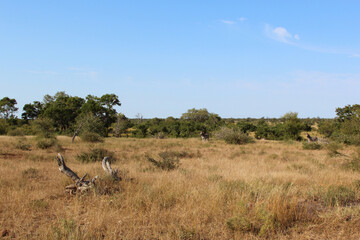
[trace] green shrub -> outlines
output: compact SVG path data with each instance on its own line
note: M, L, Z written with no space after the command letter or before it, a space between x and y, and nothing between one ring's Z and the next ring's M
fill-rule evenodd
M85 113L80 115L77 119L76 124L74 127L75 129L79 129L79 136L83 138L83 134L93 133L98 135L104 137L107 135L107 130L104 123L100 118L100 117L95 116L93 113L89 112L90 113Z
M26 150L24 151L29 151L31 147L31 146L28 142L27 144L26 138L20 138L16 144L15 146L17 149Z
M32 126L34 131L38 137L43 138L54 138L55 134L54 121L48 118L38 118L32 122Z
M343 167L346 169L354 171L360 172L360 148L358 148L355 154L354 154L349 162L343 164Z
M81 162L86 163L93 162L102 161L105 156L109 157L111 161L112 162L116 161L116 159L114 155L114 153L102 148L94 148L92 149L91 149L87 152L82 152L82 153L77 155L76 158L78 160Z
M303 142L302 146L304 150L318 150L322 148L321 144L320 144L316 142Z
M163 151L158 154L162 159L173 158L186 158L201 157L201 153L199 152L195 154L196 153L191 153L184 151L179 152L175 151Z
M329 142L331 143L327 144L326 148L327 148L328 155L331 157L334 157L340 155L342 154L338 151L342 149L342 145L336 142Z
M329 138L337 129L336 125L334 121L335 120L326 120L321 122L320 122L318 126L318 132L324 135L324 136Z
M37 147L41 149L47 149L54 146L56 143L56 139L54 138L40 138L38 139L37 140Z
M83 132L80 136L83 141L88 142L102 142L104 141L102 137L97 133L93 132Z
M5 135L7 132L8 127L9 127L7 123L4 119L0 119L0 135Z
M242 131L237 129L237 130L225 127L222 127L221 129L216 132L215 133L215 138L225 140L226 143L231 144L245 144L254 142L252 138L246 133L245 133Z
M7 135L12 136L23 136L25 135L23 131L21 130L23 129L17 128L10 130L7 132Z
M161 154L160 152L159 157L162 159L160 160L154 160L156 159L149 157L151 156L146 156L147 160L152 163L155 167L159 168L159 169L168 171L176 169L179 167L179 158L170 154Z
M356 200L356 195L355 191L351 188L346 186L330 186L327 190L323 195L323 199L327 205L332 206L345 206L350 204Z

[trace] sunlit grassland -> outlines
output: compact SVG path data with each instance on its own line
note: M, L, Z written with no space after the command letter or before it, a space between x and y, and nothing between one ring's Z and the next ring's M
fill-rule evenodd
M356 149L352 147L343 148L340 155L330 156L325 148L318 150L304 150L300 142L259 141L245 145L230 145L223 142L214 140L203 142L199 139L158 139L106 138L105 142L93 144L85 143L78 139L72 145L71 138L59 136L59 146L43 150L36 147L35 138L29 137L21 140L23 144L31 145L29 149L19 147L19 137L0 137L0 232L5 238L34 239L250 239L265 238L288 239L355 239L360 237L360 193L360 172L350 164L357 160ZM57 152L61 152L68 166L80 175L87 173L91 176L99 175L97 187L89 192L72 196L65 192L65 186L73 182L60 172L55 159ZM103 148L114 153L117 161L112 163L113 168L118 168L124 179L119 182L115 182L105 175L100 162L92 163L82 163L75 157L91 148ZM146 155L159 159L159 154L166 151L181 153L179 168L169 171L158 169L147 160Z

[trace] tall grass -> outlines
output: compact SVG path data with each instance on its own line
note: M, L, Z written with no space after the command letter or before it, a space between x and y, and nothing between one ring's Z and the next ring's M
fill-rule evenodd
M111 164L113 168L118 168L128 176L122 181L115 182L108 178L103 170L99 161L78 162L76 156L89 151L88 143L81 141L71 144L71 138L59 136L57 139L64 149L64 155L67 165L81 177L86 173L92 176L99 175L99 182L93 191L73 196L67 195L64 187L74 182L58 170L55 158L56 154L55 149L43 149L35 148L30 151L24 151L16 147L17 137L0 137L0 233L4 233L5 238L30 239L292 239L358 239L360 223L359 187L360 171L343 167L357 157L353 148L345 146L341 149L341 155L330 157L326 148L312 151L302 149L302 143L285 144L281 142L257 141L253 144L239 146L227 144L222 141L213 140L206 145L199 139L155 139L107 138L100 147L110 152L119 160ZM182 163L171 171L143 171L152 164L144 157L147 153L158 162L163 158L178 159ZM29 137L25 140L32 146L36 144L36 139Z

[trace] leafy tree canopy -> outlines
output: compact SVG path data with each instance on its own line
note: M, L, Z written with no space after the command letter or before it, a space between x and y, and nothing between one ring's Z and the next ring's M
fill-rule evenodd
M26 120L30 119L34 119L38 118L42 111L44 106L45 105L38 101L34 101L33 103L25 104L23 108L22 118Z
M345 120L349 120L354 117L356 118L360 118L360 106L359 104L355 104L353 105L348 105L342 108L336 108L336 112L335 110L337 116L337 120L341 122L344 122Z
M12 118L14 118L14 113L17 112L18 108L14 106L18 103L17 102L15 99L10 99L9 97L5 97L0 100L0 114L1 118L7 119Z

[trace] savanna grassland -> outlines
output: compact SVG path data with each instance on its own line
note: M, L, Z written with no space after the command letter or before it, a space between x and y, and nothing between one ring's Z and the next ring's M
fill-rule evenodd
M107 138L101 143L86 143L77 138L73 144L70 137L57 136L59 144L47 149L38 149L34 137L15 137L1 136L0 144L0 238L33 239L256 239L260 238L279 239L360 239L360 162L357 149L349 146L331 151L325 146L319 150L304 150L301 142L287 142L259 140L248 145L231 145L214 139L204 143L199 139L159 139ZM57 151L63 155L68 166L80 176L87 173L92 177L99 174L96 187L83 194L69 195L64 188L73 181L58 170L56 159ZM94 148L103 148L113 153L112 168L118 168L123 181L114 181L106 175L101 166L101 161L86 163L79 161L77 156ZM179 161L174 170L161 169L149 162L146 156L158 159L164 152L169 156Z

